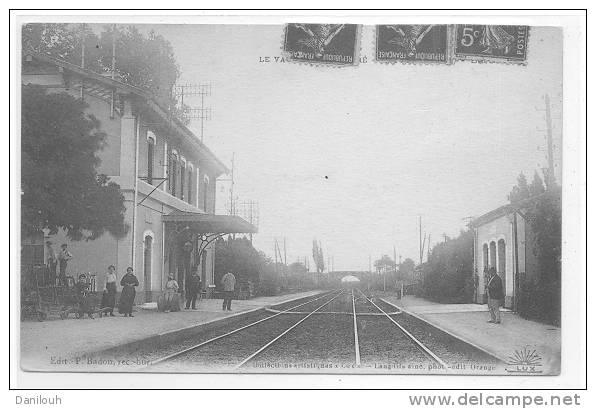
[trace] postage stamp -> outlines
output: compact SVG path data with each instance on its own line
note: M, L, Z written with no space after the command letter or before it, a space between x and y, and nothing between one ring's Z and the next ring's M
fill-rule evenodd
M376 25L376 43L375 56L377 61L386 62L402 61L409 62L442 63L448 63L448 25Z
M329 64L338 65L358 65L358 25L354 24L304 24L292 23L285 26L285 32L283 49L288 55L291 60L304 62Z
M527 50L529 27L525 26L495 25L457 25L456 31L455 52L455 58L460 59L468 59L484 61L505 61L525 63L527 58Z

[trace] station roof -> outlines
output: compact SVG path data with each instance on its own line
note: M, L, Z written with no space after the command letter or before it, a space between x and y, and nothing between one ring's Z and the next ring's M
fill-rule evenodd
M240 233L257 233L257 228L247 221L237 216L207 214L203 213L175 210L169 214L161 216L164 222L186 223L194 231L202 233L223 233L227 234Z
M469 223L470 227L475 228L483 225L488 223L505 215L515 212L524 217L525 217L524 211L533 205L539 197L545 194L543 194L536 196L525 199L515 204L508 204L501 206L486 213L476 218Z

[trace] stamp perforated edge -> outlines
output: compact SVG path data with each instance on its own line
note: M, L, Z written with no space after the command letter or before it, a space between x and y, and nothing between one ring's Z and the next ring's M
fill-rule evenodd
M360 64L361 46L361 35L362 25L358 24L353 24L356 26L354 48L354 55L353 57L354 63L350 64L342 64L331 62L315 61L311 62L302 60L297 60L291 57L291 53L285 50L285 46L287 33L288 24L296 24L294 23L285 23L283 29L281 39L281 52L283 57L289 62L293 64L317 67L343 68L350 67L356 67Z
M453 32L453 62L468 61L474 63L482 64L486 63L493 64L501 64L510 65L527 66L530 53L530 38L532 26L527 26L526 35L526 54L524 60L518 60L500 57L488 56L466 55L458 55L455 51L455 44L457 40L457 27L462 24L455 24Z
M453 64L453 53L452 31L454 31L452 24L443 24L447 28L446 37L446 58L444 62L443 61L407 60L400 59L386 60L379 60L377 57L378 31L380 24L374 25L373 51L374 56L372 60L376 63L380 64L391 65L401 64L402 65L416 65L439 66L448 66Z

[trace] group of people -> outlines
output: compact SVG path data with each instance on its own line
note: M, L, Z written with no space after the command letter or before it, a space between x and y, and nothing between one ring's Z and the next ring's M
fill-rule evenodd
M179 286L173 274L169 274L165 289L158 303L158 309L167 312L180 311L179 290ZM196 303L201 290L201 278L197 271L194 271L192 275L186 280L186 297L185 310L191 309L196 310ZM222 278L221 283L223 290L223 299L222 310L227 311L231 311L232 301L235 292L236 280L235 275L228 271Z
M136 293L135 288L139 283L131 267L128 267L126 273L119 282L122 287L122 292L119 301L118 309L119 313L127 317L132 317L133 306ZM111 264L106 275L105 288L102 294L101 305L99 309L99 314L107 316L115 316L114 312L116 304L117 281L116 268ZM77 281L74 285L75 295L78 306L70 311L78 311L80 315L86 314L93 319L93 313L96 312L88 296L90 289L90 285L87 281L87 276L84 274L80 274Z
M125 274L120 281L120 285L122 286L122 290L118 306L118 312L126 317L133 317L132 313L136 292L135 287L139 285L139 282L136 276L134 275L132 267L128 267ZM116 302L117 282L117 276L115 266L109 265L107 275L106 273L105 288L102 297L101 306L102 314L106 315L115 316L114 311Z
M164 291L158 302L158 309L165 312L170 312L179 311L180 307L179 284L175 279L174 275L170 273L167 280ZM197 310L196 303L201 290L201 278L197 271L194 271L192 275L186 279L186 298L185 309L187 310L191 308Z
M51 241L46 241L46 263L50 276L55 278L56 285L66 285L68 263L73 257L68 248L67 244L62 244L60 251L57 255L53 249ZM128 267L125 275L121 278L120 283L122 290L117 311L127 317L132 317L134 301L136 294L135 288L140 284L131 267ZM114 316L118 279L115 266L109 265L105 278L105 288L103 292L100 309L105 316ZM179 285L173 274L169 274L164 290L158 303L159 309L165 312L180 311L180 304ZM185 309L197 309L196 303L201 291L201 279L197 270L187 278L185 285L186 298ZM221 283L223 290L223 300L222 309L230 311L236 283L236 278L231 272L227 272L222 278ZM81 309L85 309L89 301L86 296L89 289L85 274L81 274L74 286Z
M50 275L57 285L65 285L66 281L66 274L68 262L73 259L73 255L68 249L67 244L62 244L60 252L56 255L51 241L46 241L46 265L50 274Z

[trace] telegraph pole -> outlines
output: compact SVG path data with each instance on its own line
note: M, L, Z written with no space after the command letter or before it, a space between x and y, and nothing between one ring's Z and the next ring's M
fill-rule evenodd
M422 259L423 255L422 250L422 238L421 221L421 217L419 214L419 258L420 256L419 264L422 264Z
M234 203L234 183L235 185L234 178L234 171L235 163L234 165L235 157L235 153L234 151L232 155L231 166L231 177L230 182L231 180L230 191L230 215L234 216L235 214L236 216L236 211Z
M397 275L397 263L396 250L396 246L394 245L393 244L394 261L394 273L396 277Z
M284 237L283 240L284 256L284 264L287 268L287 260L286 243L286 237Z
M274 263L275 269L275 273L276 277L278 276L277 259L277 239L274 239L274 257L275 265Z

